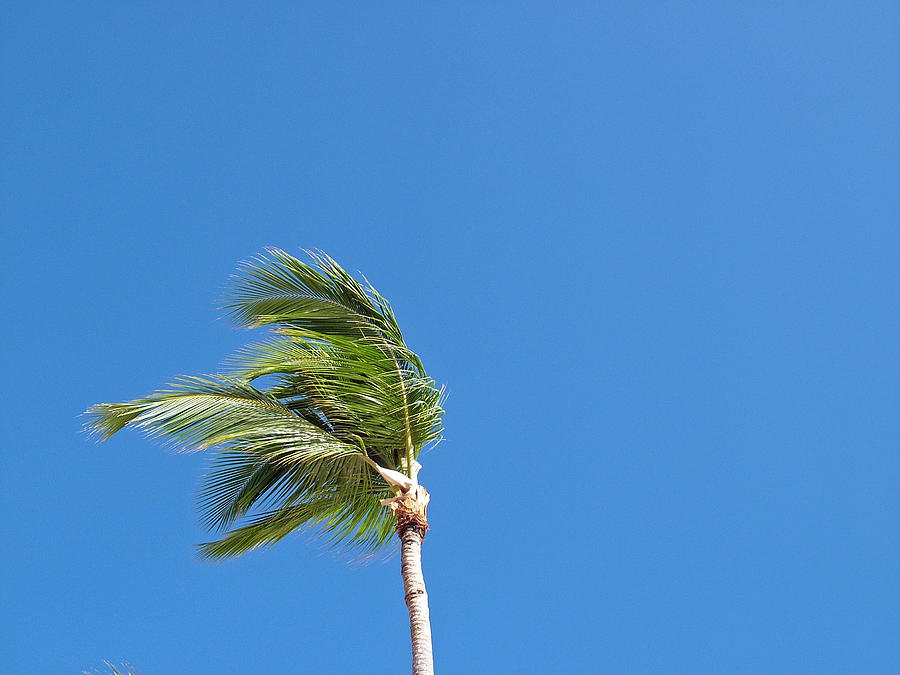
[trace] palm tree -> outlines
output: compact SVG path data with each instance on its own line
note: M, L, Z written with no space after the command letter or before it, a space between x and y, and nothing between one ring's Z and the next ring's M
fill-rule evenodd
M234 557L259 547L269 546L295 531L312 532L342 551L370 554L387 545L396 529L401 547L401 568L410 621L414 674L433 673L429 611L421 564L421 547L427 528L428 492L418 482L420 451L441 439L442 391L426 374L419 357L406 346L390 304L366 281L364 286L324 253L310 253L312 266L280 250L274 249L244 265L233 278L225 309L244 327L270 327L269 339L243 348L228 361L225 374L178 378L167 388L131 402L94 404L87 412L89 429L103 440L130 425L186 451L212 450L213 462L200 491L199 503L204 523L223 536L200 546L201 555L217 559Z
M103 661L104 664L107 670L107 675L140 675L130 664L117 665L108 661ZM81 675L100 675L95 671L83 671Z

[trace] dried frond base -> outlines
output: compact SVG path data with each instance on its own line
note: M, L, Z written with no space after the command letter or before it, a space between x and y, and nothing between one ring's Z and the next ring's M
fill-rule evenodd
M389 499L382 500L382 504L389 507L396 518L397 522L396 528L401 540L404 533L410 530L416 531L423 540L428 527L427 516L427 507L430 500L430 496L423 486L417 485L413 492L405 494Z

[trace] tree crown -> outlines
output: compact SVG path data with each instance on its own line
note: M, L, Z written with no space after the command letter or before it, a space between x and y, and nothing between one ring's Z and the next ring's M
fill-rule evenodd
M224 309L242 326L270 328L268 339L241 349L227 361L224 374L179 378L150 396L123 403L101 403L88 408L87 428L102 440L130 425L183 451L213 450L214 458L200 490L199 505L205 525L224 534L220 539L200 545L201 554L213 558L230 557L274 543L295 530L312 530L332 546L369 553L384 546L392 536L393 516L379 504L395 492L373 465L413 475L414 461L425 446L440 441L443 391L425 372L419 357L406 346L390 304L367 281L360 283L323 252L309 252L312 266L277 248L244 264L232 278Z

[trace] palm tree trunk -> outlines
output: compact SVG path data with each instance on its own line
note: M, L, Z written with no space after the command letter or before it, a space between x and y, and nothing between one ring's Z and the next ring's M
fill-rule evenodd
M409 612L413 659L412 675L434 675L432 650L432 642L427 594L421 567L421 546L424 536L416 527L408 527L399 534L401 541L401 566L407 607Z
M391 507L397 518L397 530L401 545L401 569L405 594L405 599L409 614L413 661L412 675L434 675L430 621L427 594L421 566L421 548L427 528L426 508L430 498L426 490L418 485L413 495L392 500Z

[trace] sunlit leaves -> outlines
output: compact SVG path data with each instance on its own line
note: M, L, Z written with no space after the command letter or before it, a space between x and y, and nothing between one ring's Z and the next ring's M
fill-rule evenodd
M228 530L221 540L202 545L204 555L226 557L271 544L297 530L314 532L333 546L368 551L376 550L390 539L393 519L378 501L392 493L367 460L399 471L428 444L440 440L442 392L426 374L418 357L406 347L389 303L370 286L360 283L324 254L311 254L313 267L280 250L270 250L267 255L245 264L233 281L226 308L243 326L270 326L270 338L240 350L228 363L228 375L182 378L150 396L125 403L95 405L88 410L89 428L103 440L128 425L186 451L213 449L216 455L198 499L205 523L214 530Z

